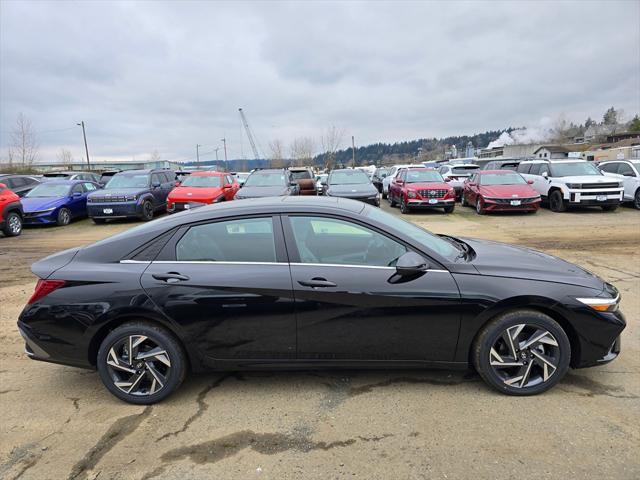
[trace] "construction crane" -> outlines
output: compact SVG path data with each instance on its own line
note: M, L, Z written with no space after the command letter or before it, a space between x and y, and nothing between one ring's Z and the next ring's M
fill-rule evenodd
M247 120L242 108L239 108L239 113L245 129L252 149L256 160L259 160L260 158L256 144Z

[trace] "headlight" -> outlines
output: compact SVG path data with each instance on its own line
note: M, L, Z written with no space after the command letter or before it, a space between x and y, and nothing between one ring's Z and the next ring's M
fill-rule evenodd
M126 195L125 197L125 201L136 201L138 199L138 195Z
M603 298L599 297L587 298L575 298L580 302L597 311L602 312L615 312L618 308L620 297L618 296L614 298Z
M416 192L412 191L408 191L407 195L409 199L410 198L416 198L417 196Z
M577 184L567 183L566 186L570 189L579 189L583 186L581 184Z

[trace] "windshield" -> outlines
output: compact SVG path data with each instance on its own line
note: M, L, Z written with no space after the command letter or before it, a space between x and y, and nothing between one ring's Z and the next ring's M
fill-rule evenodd
M439 182L443 182L444 181L441 175L437 171L433 170L408 170L407 175L406 182L409 183Z
M244 184L245 187L272 187L279 186L281 187L285 185L285 177L284 173L278 172L253 172L247 179Z
M222 177L218 176L187 176L182 182L180 186L185 187L194 187L213 188L217 188L222 186Z
M305 170L306 171L295 171L291 172L291 176L293 180L311 179L312 178L309 172Z
M453 174L464 175L469 175L473 172L479 169L477 166L456 166L452 168L452 172Z
M508 185L527 184L526 180L519 174L515 173L507 173L503 174L493 173L488 174L484 174L480 175L480 185Z
M105 189L128 188L141 188L148 187L149 183L149 179L148 175L140 174L142 175L123 175L117 174L109 181L105 187Z
M573 162L571 163L555 163L549 165L550 171L550 176L557 177L591 175L602 175L602 173L592 164L585 162Z
M58 184L44 183L39 185L27 193L26 197L30 198L47 197L61 197L65 196L69 194L70 186L65 184Z
M412 223L401 219L378 208L369 208L366 213L367 216L407 235L418 243L425 246L429 250L433 251L450 260L454 260L460 255L460 250L450 242Z
M359 170L344 170L332 172L329 178L329 185L343 185L366 184L370 183L370 180L367 174Z
M43 174L44 177L53 178L65 178L72 175L73 174L65 173L58 172L56 173L47 173Z

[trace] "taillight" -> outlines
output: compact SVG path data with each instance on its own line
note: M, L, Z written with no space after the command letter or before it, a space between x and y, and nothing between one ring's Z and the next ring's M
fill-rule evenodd
M30 305L41 299L51 293L65 284L65 280L47 280L39 279L36 286L33 294L29 300L28 300L27 304Z

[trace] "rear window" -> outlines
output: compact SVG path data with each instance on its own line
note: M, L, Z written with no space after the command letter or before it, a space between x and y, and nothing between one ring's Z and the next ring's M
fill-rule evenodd
M454 166L452 170L452 174L454 175L458 174L459 175L469 175L473 172L479 170L479 168L474 166L475 167L463 166Z
M312 177L308 170L307 172L306 170L304 171L292 171L291 174L291 178L294 180L312 179Z

